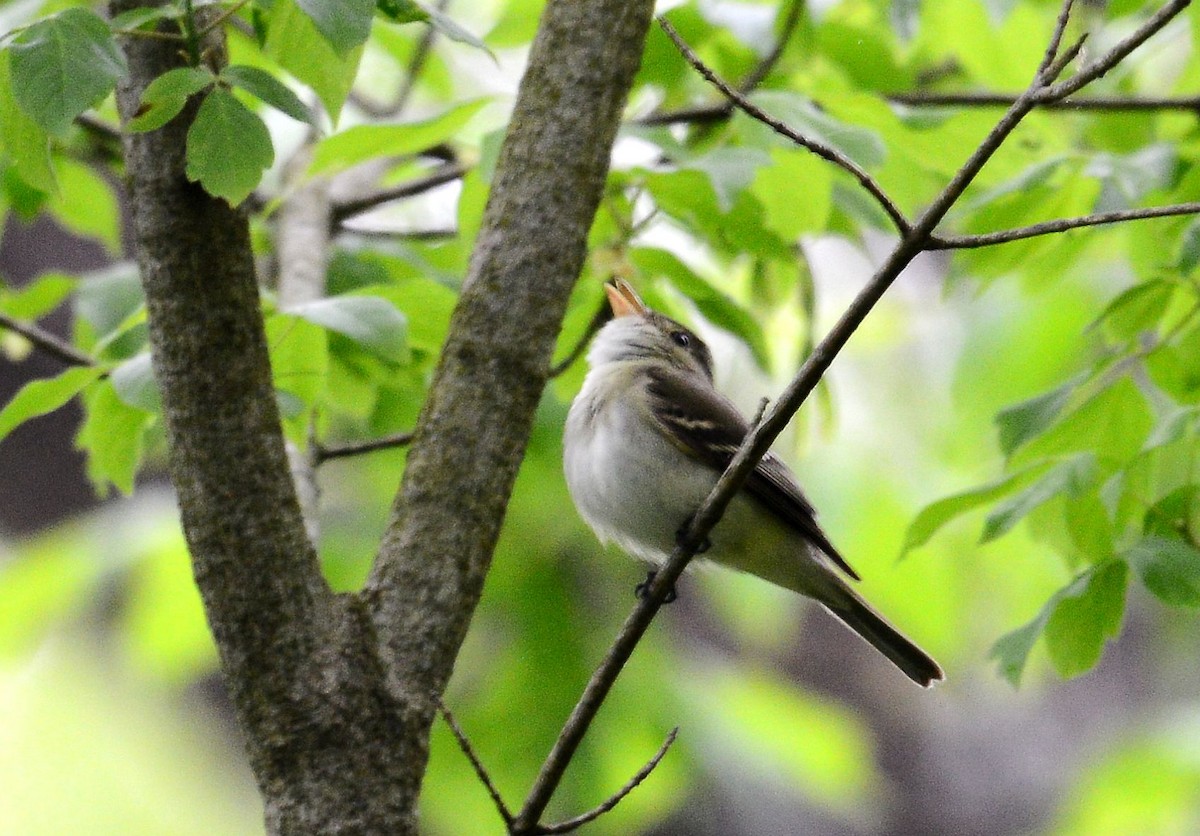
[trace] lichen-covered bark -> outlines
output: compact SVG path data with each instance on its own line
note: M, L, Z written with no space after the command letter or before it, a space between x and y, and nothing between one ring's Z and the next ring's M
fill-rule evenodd
M388 662L397 684L419 682L439 694L448 678L480 592L547 373L550 356L570 290L583 264L587 233L602 194L613 141L651 19L651 0L551 0L544 12L498 164L483 224L430 394L423 409L392 518L366 591Z
M296 500L275 405L246 218L185 179L185 137L194 107L160 130L126 137L125 148L137 254L147 298L150 338L170 447L170 467L200 590L273 833L416 834L416 802L426 762L434 695L442 692L476 604L530 428L568 295L583 262L587 232L601 195L612 143L651 18L650 0L551 0L545 12L498 167L486 216L388 529L368 585L360 596L334 596L323 579ZM131 37L125 44L132 72L117 94L123 120L131 118L149 81L181 62L177 43ZM111 0L112 13L147 4L145 0Z

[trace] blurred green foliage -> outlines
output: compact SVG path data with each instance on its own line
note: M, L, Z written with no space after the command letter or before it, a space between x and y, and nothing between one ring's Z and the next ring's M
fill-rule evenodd
M1139 694L1116 707L1135 721L1101 737L1065 732L1083 755L1067 755L1035 829L1063 834L1194 833L1200 825L1200 738L1194 634L1199 595L1200 222L1181 217L1046 236L917 264L873 314L781 444L873 602L943 661L951 681L932 695L915 692L789 596L742 577L698 570L630 663L573 766L551 813L565 818L602 801L644 764L675 724L683 733L656 773L587 832L627 834L680 818L714 787L757 786L849 828L877 833L915 789L885 759L900 716L909 742L951 750L967 725L997 725L971 762L986 773L1016 711L1047 709L1063 679L1091 672L1125 630L1134 633ZM0 550L0 820L15 833L260 833L260 810L227 717L203 694L218 668L173 508L154 486L164 464L162 435L136 270L121 260L109 271L0 288L0 313L29 322L70 304L73 344L100 364L29 384L0 411L0 436L78 395L86 414L76 439L95 489L133 496ZM483 210L500 131L540 4L481 0L443 14L408 2L331 18L328 2L279 0L242 7L229 49L245 80L261 69L319 97L327 115L309 175L449 143L472 167L446 205L419 199L390 237L343 232L331 254L327 298L286 312L264 291L266 325L286 433L297 446L381 437L414 427ZM892 230L850 178L743 115L706 125L638 126L636 117L716 99L654 28L590 242L593 255L571 301L556 357L568 355L603 302L599 284L613 272L631 278L652 305L695 324L718 350L718 378L748 412L780 387L871 270ZM752 99L787 124L836 147L870 171L907 214L919 212L992 126L998 110L889 104L890 92L1019 91L1036 68L1058 6L1041 0L845 0L809 9ZM585 368L579 361L551 384L543 400L495 560L447 698L508 802L516 805L626 611L640 569L600 550L571 509L560 472L561 423ZM110 90L120 68L111 30L83 4L29 2L0 9L0 107L0 213L23 221L42 214L120 254L115 179L74 117L87 108L115 122ZM1200 152L1194 113L1165 110L1033 112L948 217L947 231L972 234L1095 212L1195 199ZM405 461L401 448L321 466L321 553L332 585L354 590L366 575ZM202 129L254 124L194 159L196 180L235 203L257 186L256 244L268 256L285 150L305 127L274 118L252 97L221 92L225 116ZM735 82L770 52L787 11L772 4L695 0L670 10L674 25L712 69ZM422 806L429 834L502 832L490 801L443 724L437 724ZM1200 76L1194 9L1094 87L1111 96L1194 96ZM429 19L443 35L427 59L409 118L381 124L350 94L385 101L410 61ZM1141 3L1109 3L1106 13L1084 8L1068 33L1102 49L1148 14ZM961 777L925 751L933 787L951 795ZM879 694L880 709L837 677L843 662ZM286 94L253 81L243 89L298 116ZM107 59L81 88L76 68L90 50ZM393 182L425 172L412 158L397 161ZM15 362L31 347L10 333L1 346ZM432 219L456 227L452 238L406 234L441 229Z

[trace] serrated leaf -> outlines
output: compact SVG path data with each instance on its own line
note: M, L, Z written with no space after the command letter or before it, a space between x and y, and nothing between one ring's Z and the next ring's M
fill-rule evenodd
M487 99L476 99L457 106L433 118L413 123L394 125L369 125L357 126L324 139L316 145L309 175L324 174L350 167L359 163L382 156L394 156L416 153L450 139L486 104Z
M407 319L391 302L376 296L340 296L315 301L288 309L286 313L299 317L346 336L385 359L403 362L407 357Z
M145 428L153 421L153 416L144 410L132 407L123 402L110 382L102 382L89 392L85 400L85 419L76 438L76 445L87 453L87 475L98 495L104 495L110 483L127 495L132 493L137 469L141 459Z
M313 22L318 30L339 55L345 56L349 51L363 44L370 34L370 27L375 8L375 0L294 0L297 4Z
M985 543L995 539L1006 533L1030 512L1057 496L1064 494L1076 497L1094 484L1099 473L1094 456L1082 455L1053 467L1035 483L994 510L986 520L981 541Z
M300 98L289 88L271 74L259 68L247 65L231 65L222 70L221 78L234 86L244 90L262 101L301 122L312 123L313 114Z
M22 109L50 134L63 134L76 117L111 93L126 70L125 60L107 24L93 12L82 8L70 8L32 25L18 36L10 46L12 80L15 97Z
M1009 475L977 488L953 495L934 502L922 509L910 525L906 534L901 557L914 549L924 545L943 527L959 517L1020 490L1046 471L1047 467L1041 464L1016 474Z
M1091 670L1099 660L1106 642L1118 635L1124 611L1128 571L1125 562L1110 559L1085 573L1063 591L1045 625L1046 646L1051 662L1061 677L1070 678Z
M57 273L49 273L41 276L34 281L16 291L0 291L0 310L17 320L36 321L58 307L77 287L79 280L75 277Z
M211 85L215 79L211 71L203 67L181 67L170 70L154 79L143 92L138 114L125 126L131 131L144 132L158 129L172 120L181 112L190 97Z
M1146 537L1128 551L1126 556L1137 572L1144 586L1163 602L1171 606L1195 608L1200 607L1200 550L1180 540L1161 537Z
M1053 390L1000 411L994 419L998 429L1000 448L1005 455L1009 455L1029 439L1039 434L1052 425L1068 402L1075 389L1082 380L1082 377L1076 377Z
M224 199L233 206L239 205L260 182L263 172L275 159L270 135L263 121L226 90L214 88L205 98L188 133L186 171L188 178L199 183L212 195Z
M50 141L47 132L19 106L13 92L10 68L10 58L8 50L0 50L0 144L11 163L9 172L29 187L43 193L51 193L57 189L50 155Z
M161 399L153 371L150 352L146 351L139 354L117 366L110 375L110 380L117 395L125 405L151 413L161 412Z
M54 378L34 380L24 385L0 411L0 439L4 438L23 422L48 413L61 407L102 374L103 370L97 367L70 368Z

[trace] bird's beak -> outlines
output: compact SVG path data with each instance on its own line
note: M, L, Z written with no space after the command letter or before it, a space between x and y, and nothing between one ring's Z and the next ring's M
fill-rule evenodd
M647 308L629 284L618 278L605 284L605 290L615 318L630 315L643 315L647 312Z

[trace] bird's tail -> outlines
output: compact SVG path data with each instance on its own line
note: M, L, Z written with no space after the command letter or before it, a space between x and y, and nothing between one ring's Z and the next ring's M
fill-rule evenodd
M944 673L936 661L892 626L849 589L844 591L849 594L838 596L836 603L823 602L829 611L885 656L912 680L923 687L929 687L933 682L944 680Z

